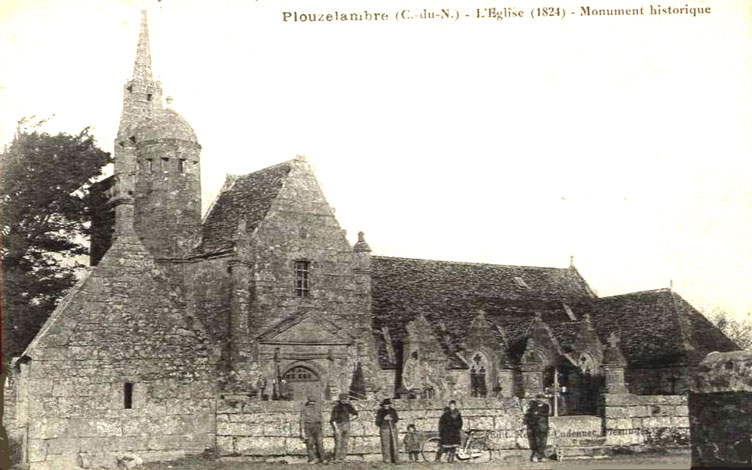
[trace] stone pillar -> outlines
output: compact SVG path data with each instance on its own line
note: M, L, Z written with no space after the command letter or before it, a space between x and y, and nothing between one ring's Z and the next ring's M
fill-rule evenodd
M356 323L360 334L370 334L371 324L371 250L364 237L364 232L358 232L358 241L353 248L353 269L356 285L356 294L358 301L358 320Z
M627 365L627 361L618 346L619 340L618 336L613 332L609 338L609 347L605 350L602 365L605 375L606 394L625 394L629 393L624 377L624 371Z
M522 376L522 392L524 397L534 397L539 394L543 394L543 376L544 362L542 353L537 348L534 338L529 338L527 342L526 347L521 359L520 365L520 369ZM540 318L539 314L536 314L536 318Z

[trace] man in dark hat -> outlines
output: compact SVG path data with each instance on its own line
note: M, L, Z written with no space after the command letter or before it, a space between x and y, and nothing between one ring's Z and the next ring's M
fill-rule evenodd
M528 438L531 450L531 461L536 462L545 460L545 452L549 428L549 420L550 408L547 397L542 394L538 394L535 399L531 400L525 415L525 422L527 426L527 430Z
M324 461L324 451L322 439L322 417L318 399L315 395L310 395L300 414L300 437L305 440L309 463L320 463Z
M398 418L396 411L391 406L391 400L387 398L382 401L381 406L376 415L375 424L379 428L380 434L383 463L399 463L399 449L396 425Z
M358 412L349 402L349 395L346 393L341 393L337 404L332 409L330 422L333 426L335 443L334 461L344 461L347 454L347 447L350 434L350 426L351 420L355 420L358 416Z

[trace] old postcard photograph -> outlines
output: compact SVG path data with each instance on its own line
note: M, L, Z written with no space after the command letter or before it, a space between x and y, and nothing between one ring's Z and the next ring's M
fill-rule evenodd
M2 178L2 418L0 469L181 469L376 468L475 465L479 468L752 468L752 74L752 8L742 0L651 1L423 0L2 0L0 4L0 174Z

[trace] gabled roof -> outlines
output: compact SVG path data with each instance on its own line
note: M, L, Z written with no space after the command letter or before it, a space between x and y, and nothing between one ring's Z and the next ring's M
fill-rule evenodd
M572 304L572 308L579 315L589 312L593 325L601 339L608 338L613 331L621 338L620 347L630 366L657 366L663 364L685 362L689 360L688 354L695 356L702 356L712 351L731 351L739 348L676 293L668 289L659 289L601 298ZM695 350L685 348L686 344L691 345Z
M374 332L378 347L380 361L383 367L393 366L387 357L382 328L388 328L395 352L406 335L405 325L420 314L425 316L448 353L456 353L462 349L463 342L478 311L483 309L486 319L502 328L508 340L507 352L511 360L518 360L524 349L537 312L552 334L565 353L571 351L584 325L583 315L589 314L591 323L602 344L613 331L621 337L620 347L632 367L646 367L695 361L713 351L731 351L739 348L676 293L667 289L633 293L597 299L575 269L567 269L497 265L383 257L373 256L372 261L372 308ZM578 320L572 320L565 310L564 301L571 308Z
M568 317L562 305L562 301L589 299L593 294L583 279L572 269L496 265L373 256L372 261L372 308L374 327L382 366L389 366L381 328L387 326L397 351L399 341L406 336L405 325L421 313L435 328L434 332L449 352L457 352L479 310L484 310L487 320L500 326L510 337L510 343L514 343L518 325L528 322L539 311L545 320L567 321ZM523 284L514 278L522 278Z
M291 168L290 162L284 162L253 173L240 176L234 175L228 175L222 190L210 208L202 224L202 240L195 254L213 254L232 249L234 244L233 240L241 220L245 221L246 230L251 233L265 217L273 202L276 198Z

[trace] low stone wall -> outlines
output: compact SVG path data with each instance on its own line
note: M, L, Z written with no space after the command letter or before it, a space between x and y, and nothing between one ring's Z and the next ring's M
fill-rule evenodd
M607 446L622 446L643 445L662 448L673 447L687 447L689 443L689 413L687 395L668 395L642 396L627 394L607 394L603 396L604 412L604 427Z
M217 453L221 456L268 458L279 457L293 458L305 456L305 445L299 434L299 415L302 402L266 402L252 401L242 397L226 397L218 402L217 417ZM465 429L480 429L489 431L490 445L499 452L497 457L521 455L520 450L528 447L523 418L521 401L516 398L498 399L468 399L458 403L462 413ZM380 443L378 430L374 424L378 401L356 401L352 404L359 412L359 419L353 422L349 455L367 460L380 458ZM400 435L400 444L408 424L414 424L418 432L425 433L437 432L439 418L446 403L430 400L392 400L400 419L397 427ZM324 447L331 451L334 445L331 426L324 424ZM325 402L321 404L324 423L328 422L334 402Z

